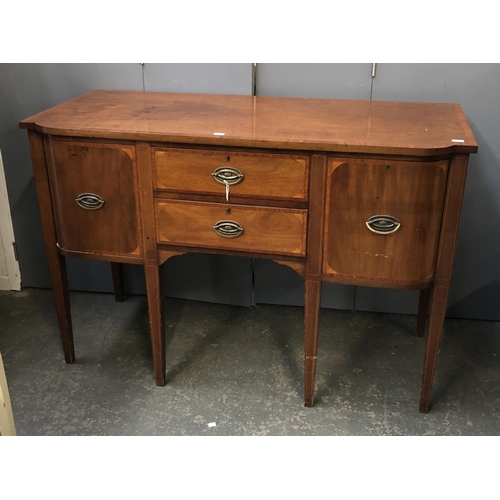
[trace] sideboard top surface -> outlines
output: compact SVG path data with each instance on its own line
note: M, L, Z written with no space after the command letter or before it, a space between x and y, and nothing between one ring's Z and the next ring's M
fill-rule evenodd
M455 153L476 153L478 146L460 104L301 98L280 97L116 91L94 90L21 121L20 127L54 135L115 139L158 141L185 144L198 144L234 147L253 147L340 152L351 152L383 154L428 155Z

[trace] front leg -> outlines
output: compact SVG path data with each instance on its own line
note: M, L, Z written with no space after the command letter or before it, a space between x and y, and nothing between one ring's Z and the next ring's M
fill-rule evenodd
M146 285L150 327L154 369L156 386L165 386L165 372L166 368L165 349L164 307L164 291L163 266L146 264L145 269Z
M30 130L28 133L38 201L41 217L43 235L56 309L57 316L63 348L66 363L72 364L75 360L75 355L68 286L68 282L65 257L59 254L57 247L57 237L51 198L43 141L41 136L36 132Z
M420 407L420 412L425 413L429 412L432 387L442 333L445 318L449 286L436 286L432 295L432 299L429 320L429 324L424 363Z
M304 405L311 408L314 404L315 372L316 372L317 349L318 327L321 292L321 282L317 281L305 280L305 309L304 313L305 323L305 338L304 349L305 353L304 366Z

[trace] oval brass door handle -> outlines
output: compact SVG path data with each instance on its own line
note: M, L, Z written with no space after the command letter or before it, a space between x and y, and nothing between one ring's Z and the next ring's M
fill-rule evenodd
M235 185L241 182L245 178L241 171L236 168L232 167L218 167L212 172L213 179L222 184L231 185Z
M366 225L370 231L379 234L390 234L396 232L400 228L401 224L398 219L392 216L388 215L375 215L366 220Z
M98 195L91 193L81 193L75 200L78 205L82 208L86 210L97 210L101 208L105 203L103 199Z
M229 220L221 220L216 223L213 227L214 231L219 235L226 238L235 238L241 235L244 230L242 226L237 222Z

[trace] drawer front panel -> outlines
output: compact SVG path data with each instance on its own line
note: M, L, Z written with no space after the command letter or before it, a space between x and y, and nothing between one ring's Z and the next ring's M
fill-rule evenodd
M438 241L443 208L448 166L448 161L427 162L392 161L330 158L328 165L323 271L325 275L412 283L425 282L433 278Z
M141 255L141 235L138 208L139 204L136 177L135 147L131 146L77 141L48 140L46 144L50 182L54 206L58 243L65 250L98 254L128 256L136 257Z
M307 156L274 155L254 153L226 153L218 151L201 151L153 148L152 153L155 172L155 188L161 191L219 195L223 201L226 195L226 187L223 181L227 178L229 185L229 196L301 201L307 200L309 160Z
M157 242L181 246L221 249L269 254L304 256L305 252L305 238L307 211L233 205L165 200L156 200Z

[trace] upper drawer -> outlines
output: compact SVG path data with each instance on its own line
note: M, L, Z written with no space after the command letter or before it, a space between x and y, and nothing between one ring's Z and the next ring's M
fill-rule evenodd
M218 195L225 199L226 195L225 180L229 185L229 195L247 198L259 198L296 201L307 200L308 194L309 157L303 156L251 153L238 153L215 151L205 151L159 148L152 148L155 182L155 188L161 191Z

